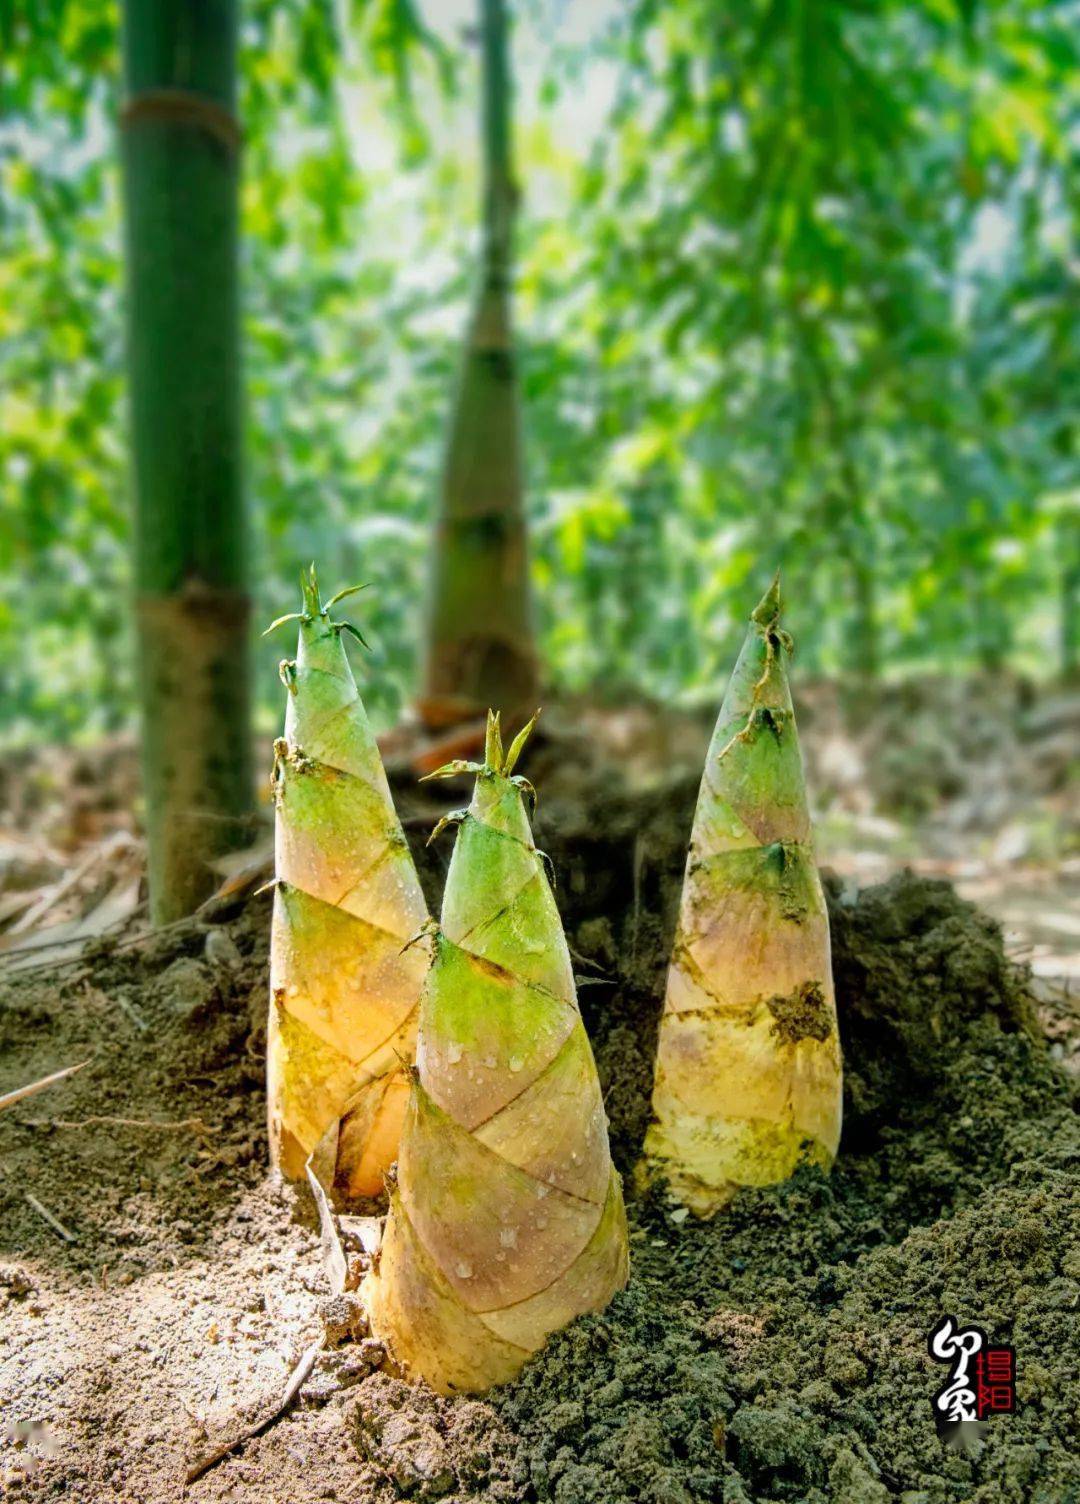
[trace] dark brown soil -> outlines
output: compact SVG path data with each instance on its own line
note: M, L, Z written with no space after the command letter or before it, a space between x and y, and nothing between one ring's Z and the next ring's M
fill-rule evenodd
M608 1310L561 1333L513 1385L481 1401L444 1401L376 1369L372 1344L347 1343L322 1357L296 1408L185 1492L185 1468L280 1395L293 1362L320 1332L324 1284L313 1211L306 1198L275 1184L266 1167L262 1088L267 899L58 970L24 974L0 993L0 1091L90 1056L81 1075L0 1115L0 1395L7 1432L0 1450L5 1499L103 1504L192 1500L295 1504L324 1499L381 1504L397 1499L602 1504L793 1500L855 1504L1080 1500L1080 1464L1075 1455L1080 1347L1080 1144L1070 1084L1045 1047L1024 981L1005 960L998 930L941 883L905 877L861 894L830 885L836 978L846 1053L847 1115L841 1158L830 1178L809 1169L778 1189L741 1195L727 1215L701 1226L652 1199L630 1203L633 1278ZM607 1099L617 1162L629 1170L644 1128L656 1016L694 794L689 780L637 789L587 753L548 746L528 770L543 790L536 834L551 856ZM993 1418L968 1452L951 1452L937 1436L929 1402L945 1375L926 1355L927 1332L947 1312L1017 1347L1019 1413ZM401 802L418 844L435 808L410 788ZM449 852L449 839L423 858L433 899ZM28 1192L72 1233L67 1243L26 1199Z

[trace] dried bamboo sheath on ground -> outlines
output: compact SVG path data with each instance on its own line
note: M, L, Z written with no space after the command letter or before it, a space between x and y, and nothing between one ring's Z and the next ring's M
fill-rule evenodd
M814 860L801 757L785 666L791 642L779 624L779 588L776 580L754 613L712 737L697 806L660 1031L653 1098L654 1120L647 1134L641 1179L665 1179L672 1195L699 1215L712 1215L742 1185L763 1185L788 1177L803 1158L829 1165L837 1151L841 1113L841 1064L832 981L827 913Z
M472 805L451 819L460 826L446 884L441 927L433 933L433 959L422 994L416 1077L403 1128L398 1168L380 1260L365 1285L373 1329L406 1371L442 1392L478 1392L510 1378L551 1333L582 1312L602 1308L628 1277L627 1237L620 1182L611 1162L604 1109L592 1054L577 1007L572 970L561 923L512 771L528 730L503 755L496 719L491 719L485 765L451 765L478 773Z
M395 1154L409 1087L404 1069L414 1054L418 1000L428 958L420 946L405 947L426 922L427 912L412 858L394 808L380 756L340 638L347 624L333 622L321 604L313 570L305 581L297 660L281 665L288 696L284 738L275 745L276 885L272 934L268 1072L270 1140L273 1159L291 1179L303 1176L306 1157L329 1135L329 1157L337 1185L347 1194L377 1194Z

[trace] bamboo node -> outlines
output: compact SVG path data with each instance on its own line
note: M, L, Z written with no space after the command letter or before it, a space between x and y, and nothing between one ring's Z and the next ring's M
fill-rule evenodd
M234 156L238 155L243 143L243 132L235 116L223 106L204 96L180 89L152 89L139 92L128 99L121 110L120 119L121 128L143 121L189 125L206 132Z

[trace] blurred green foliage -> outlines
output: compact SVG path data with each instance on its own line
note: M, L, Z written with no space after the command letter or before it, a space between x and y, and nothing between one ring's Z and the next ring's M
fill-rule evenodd
M666 696L717 695L748 605L779 562L803 661L822 671L999 668L1051 672L1080 647L1080 516L1076 154L1080 135L1080 32L1075 4L1041 0L627 0L517 0L518 164L523 186L517 312L525 384L529 493L542 649L555 684L629 686ZM364 578L365 679L375 712L387 720L413 688L433 502L477 239L476 59L456 0L248 0L243 33L245 300L253 582L259 623L295 605L298 566L315 557L329 589ZM0 0L0 693L7 739L99 734L132 713L118 164L119 46L116 0ZM259 646L259 702L266 727L280 714L274 646Z

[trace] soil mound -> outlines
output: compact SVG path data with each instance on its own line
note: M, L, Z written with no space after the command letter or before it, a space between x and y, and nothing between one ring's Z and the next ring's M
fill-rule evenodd
M1007 962L996 927L941 883L904 876L860 894L829 884L837 991L846 1059L846 1123L840 1158L831 1176L807 1168L782 1187L740 1195L728 1214L701 1226L653 1197L630 1202L633 1278L607 1311L560 1334L513 1384L484 1400L440 1400L340 1351L329 1356L293 1412L188 1491L203 1500L495 1501L499 1504L688 1504L753 1501L1057 1504L1080 1495L1074 1444L1080 1348L1080 1139L1069 1083L1040 1039L1024 977ZM320 1260L311 1209L266 1174L261 1059L269 901L264 897L135 945L108 943L73 967L20 976L0 996L4 1088L90 1055L92 1068L0 1117L0 1377L19 1425L4 1483L12 1500L179 1500L185 1466L280 1392L292 1362L318 1329ZM553 778L535 827L559 874L558 893L611 1116L614 1151L624 1172L633 1165L647 1117L653 1043L695 789L692 784L635 792L587 767L572 783ZM1019 1413L992 1419L966 1452L949 1452L936 1434L930 1401L944 1374L926 1355L926 1335L946 1312L1017 1348ZM431 820L419 809L410 824L431 896L437 898L446 851L420 846ZM27 1190L71 1231L65 1242L26 1198Z

